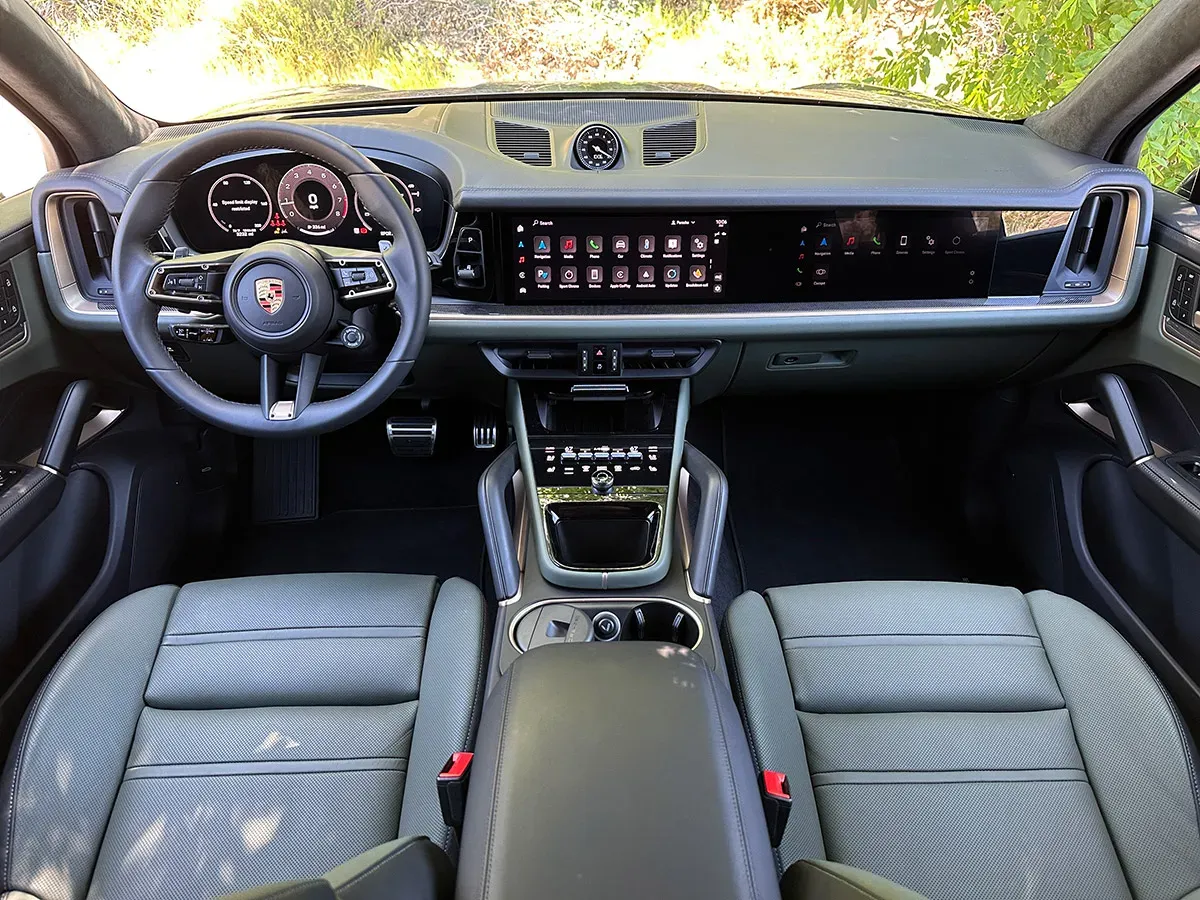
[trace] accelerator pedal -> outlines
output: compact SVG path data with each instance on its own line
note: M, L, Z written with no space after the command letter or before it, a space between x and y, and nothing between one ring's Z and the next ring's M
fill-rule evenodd
M310 437L282 440L257 439L253 441L253 520L258 523L312 520L318 517L319 469L319 437Z

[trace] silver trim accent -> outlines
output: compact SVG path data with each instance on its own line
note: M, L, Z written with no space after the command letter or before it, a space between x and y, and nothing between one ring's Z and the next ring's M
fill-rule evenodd
M294 418L295 412L295 402L291 400L280 400L271 405L268 415L268 420L275 421L290 420Z
M521 610L508 626L508 639L512 647L520 654L524 652L515 642L515 633L517 625L533 610L549 605L560 604L573 606L580 603L632 603L663 602L680 609L693 619L698 629L697 641L689 649L694 651L703 643L705 632L702 617L681 602L668 597L656 596L636 596L594 597L566 597L552 598L536 602Z
M62 473L57 469L48 465L38 462L35 467L48 473L59 477Z
M1065 403L1068 410L1078 419L1099 433L1111 440L1115 439L1109 418L1097 409L1088 401L1079 401ZM1162 458L1171 455L1172 451L1151 440L1153 454L1134 461L1134 464L1139 464L1149 459L1156 457Z
M76 448L82 447L96 438L106 431L122 417L126 410L121 408L119 409L103 409L99 411L83 425ZM26 466L34 466L41 454L42 447L38 447L17 463Z

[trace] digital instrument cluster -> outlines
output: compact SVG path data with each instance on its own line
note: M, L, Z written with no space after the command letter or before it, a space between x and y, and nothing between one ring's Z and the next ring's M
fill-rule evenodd
M374 218L342 174L302 154L276 152L220 162L193 173L183 183L172 215L183 238L194 251L205 252L248 247L269 239L288 238L346 247L377 249L394 236ZM435 171L416 160L406 160L407 164L375 159L414 214L428 248L435 248L441 240L446 210L446 193Z
M1014 244L1003 224L1012 211L981 210L868 209L864 210L803 210L636 216L606 214L510 215L505 226L510 281L507 302L515 304L759 303L983 299L994 295L1041 294L1061 246L1066 226L1047 231L1044 239Z

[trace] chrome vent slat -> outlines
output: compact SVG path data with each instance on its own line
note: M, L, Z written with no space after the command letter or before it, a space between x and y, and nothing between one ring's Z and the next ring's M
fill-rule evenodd
M643 133L643 165L648 166L665 165L679 160L695 152L697 145L697 123L694 119L646 129Z
M543 167L552 165L551 143L549 130L538 127L509 122L497 121L494 124L494 133L497 150L504 155L528 165Z

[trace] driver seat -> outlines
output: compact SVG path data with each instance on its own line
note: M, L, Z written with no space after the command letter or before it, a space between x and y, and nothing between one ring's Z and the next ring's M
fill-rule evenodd
M90 625L57 664L26 713L0 787L0 899L42 900L203 899L261 884L315 876L400 835L425 835L448 851L453 837L442 821L435 777L453 752L471 747L476 725L484 668L484 600L476 588L463 580L377 573L255 577L151 588L117 601Z

